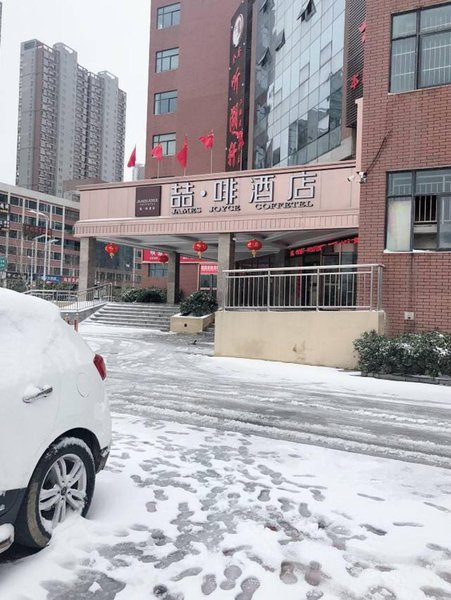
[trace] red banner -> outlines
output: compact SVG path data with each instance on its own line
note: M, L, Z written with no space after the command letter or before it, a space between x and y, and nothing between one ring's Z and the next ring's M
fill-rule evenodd
M305 247L296 249L290 251L290 257L300 256L307 253L311 253L320 252L323 248L343 244L343 245L354 244L359 244L359 240L358 236L353 238L350 238L342 240L334 241L312 246Z
M217 274L217 264L196 258L181 256L180 261L181 264L201 264L201 274ZM159 257L167 253L149 250L143 250L142 259L142 263L159 263Z

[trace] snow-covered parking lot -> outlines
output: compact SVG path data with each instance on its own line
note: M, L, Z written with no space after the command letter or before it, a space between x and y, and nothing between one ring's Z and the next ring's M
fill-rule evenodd
M157 598L165 600L277 600L446 600L451 598L451 470L303 444L285 439L283 427L271 434L262 424L259 436L250 432L255 419L244 420L245 414L266 414L269 407L277 424L282 422L283 404L291 408L291 418L301 423L302 395L313 427L313 414L324 432L340 413L328 410L326 400L333 387L351 418L358 398L369 397L353 424L357 436L375 426L377 409L387 415L387 439L394 439L396 430L413 444L411 460L420 443L434 442L437 453L445 463L445 430L450 424L445 390L418 384L412 388L377 381L372 392L368 380L349 379L349 391L337 382L347 375L325 370L257 363L248 368L247 361L229 361L231 374L222 373L227 360L209 358L207 344L178 343L174 337L84 327L82 331L96 350L101 349L110 366L109 386L113 402L115 435L114 448L106 471L100 475L89 520L73 518L59 528L50 546L40 553L12 561L13 553L0 558L0 600L137 600ZM231 403L251 398L248 407L234 407L235 418L214 427L213 416L207 414L206 396L211 395L212 407L220 412L224 393ZM177 409L177 393L191 405L199 397L198 411ZM295 394L296 376L311 392ZM160 390L167 385L167 406ZM277 372L282 377L279 382L270 379ZM434 431L434 440L428 440L428 431ZM259 400L263 411L255 412Z

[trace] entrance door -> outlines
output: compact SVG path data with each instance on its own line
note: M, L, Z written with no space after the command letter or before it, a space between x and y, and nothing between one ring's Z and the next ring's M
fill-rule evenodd
M307 272L303 275L301 285L301 305L310 308L315 309L317 305L318 293L318 278L316 272L312 271L311 273ZM321 265L321 256L319 252L318 253L304 254L303 259L303 267L313 267Z
M212 294L216 299L217 291L217 274L200 274L199 285L199 290Z

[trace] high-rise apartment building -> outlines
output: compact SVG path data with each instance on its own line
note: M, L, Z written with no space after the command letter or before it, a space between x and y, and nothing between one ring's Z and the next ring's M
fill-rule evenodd
M126 95L119 87L117 78L106 71L94 74L77 64L77 52L59 42L51 48L37 40L23 42L21 49L18 137L16 182L19 186L45 193L63 197L66 181L89 179L108 181L121 181L123 174L125 129Z

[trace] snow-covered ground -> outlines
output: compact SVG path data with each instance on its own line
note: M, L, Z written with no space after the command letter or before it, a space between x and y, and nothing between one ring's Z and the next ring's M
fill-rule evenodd
M207 337L194 338L83 325L81 330L95 350L104 353L109 369L108 385L114 408L114 448L106 471L100 474L89 520L74 517L58 529L49 547L40 553L16 560L14 551L0 557L0 600L203 600L437 600L451 600L451 470L310 445L321 444L444 464L448 464L451 403L449 388L367 380L348 373L290 365L212 358Z
M239 433L119 415L115 419L115 446L107 471L100 475L89 520L73 519L60 527L48 549L14 563L0 564L0 599L5 600L113 600L140 600L155 598L167 600L233 599L238 600L309 600L322 598L326 600L443 600L451 598L451 471L257 437Z
M211 426L296 441L408 460L447 467L451 460L450 434L451 416L451 388L421 384L365 379L356 374L329 369L260 361L212 357L213 347L205 336L192 337L82 324L80 330L92 347L106 357L109 373L108 384L114 410L128 414L150 416Z

